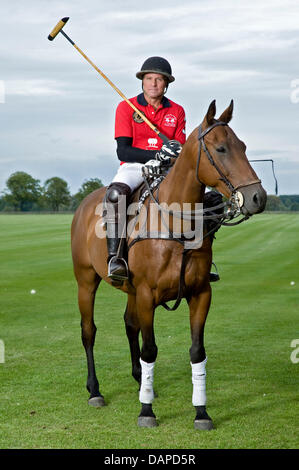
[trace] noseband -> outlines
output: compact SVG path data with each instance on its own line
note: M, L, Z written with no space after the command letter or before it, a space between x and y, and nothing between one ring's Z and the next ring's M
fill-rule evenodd
M217 121L209 127L202 132L202 125L199 126L199 133L198 137L199 143L199 149L197 162L196 167L196 178L200 184L205 184L200 181L198 174L199 174L199 166L201 155L202 147L208 159L212 166L214 166L220 176L220 180L224 182L229 189L232 194L236 193L238 189L242 187L252 185L257 183L261 183L261 179L256 179L252 181L236 186L233 185L229 180L223 173L222 171L216 163L210 153L205 143L204 138L211 130L218 126L227 126L228 124L222 121Z

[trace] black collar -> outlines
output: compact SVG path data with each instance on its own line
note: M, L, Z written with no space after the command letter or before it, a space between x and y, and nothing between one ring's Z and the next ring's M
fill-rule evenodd
M145 106L149 105L144 96L144 93L142 93L137 96L137 101L140 105ZM166 96L163 96L161 104L165 108L171 107L171 106L170 102Z

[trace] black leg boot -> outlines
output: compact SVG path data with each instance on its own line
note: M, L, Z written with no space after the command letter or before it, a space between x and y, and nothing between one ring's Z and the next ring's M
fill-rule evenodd
M129 186L123 183L112 183L107 189L105 201L105 207L106 213L105 218L107 230L107 243L108 257L107 261L108 265L108 277L117 282L122 282L128 279L128 268L127 263L123 256L123 251L126 234L126 211L129 198L131 191Z

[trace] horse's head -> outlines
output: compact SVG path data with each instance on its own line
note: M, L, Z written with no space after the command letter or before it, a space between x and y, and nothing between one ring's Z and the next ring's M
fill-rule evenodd
M206 115L202 123L195 132L199 143L196 144L197 152L196 158L197 158L196 170L197 178L204 184L215 188L224 195L229 198L233 195L238 194L239 203L242 213L247 216L262 212L265 208L267 197L266 193L261 183L246 157L246 146L236 135L228 125L232 118L233 108L233 99L228 107L220 116L217 121L215 118L216 110L215 99L210 105Z

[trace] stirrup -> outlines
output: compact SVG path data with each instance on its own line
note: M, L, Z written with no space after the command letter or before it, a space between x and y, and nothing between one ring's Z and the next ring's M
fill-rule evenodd
M129 272L127 263L125 259L124 258L120 258L115 255L116 256L112 256L108 263L108 278L110 278L113 280L119 281L123 281L127 280L129 276L128 274ZM111 272L112 264L113 263L115 263L119 265L121 263L124 268L125 268L125 272L123 273L117 273Z
M215 274L214 272L211 272L209 276L210 276L210 282L216 282L220 280L220 278L216 264L213 261L212 263L216 270Z

